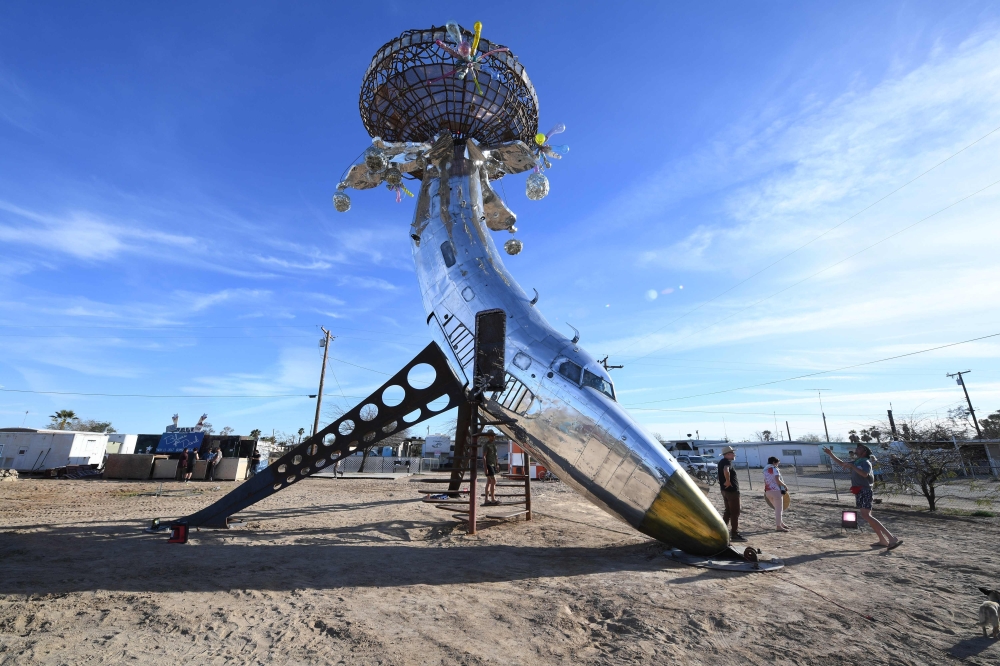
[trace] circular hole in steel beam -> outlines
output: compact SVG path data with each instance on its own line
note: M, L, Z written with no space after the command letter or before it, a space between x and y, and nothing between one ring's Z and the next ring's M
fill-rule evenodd
M287 471L287 466L283 464L277 468L277 473L279 474L283 474Z
M404 416L403 419L406 423L412 423L418 420L421 416L422 410L417 409Z
M382 427L382 432L387 434L391 433L396 430L398 424L395 420Z
M368 432L363 436L362 440L366 443L370 443L374 441L376 437L376 432Z
M292 464L297 466L298 465L302 463L302 457L301 455L297 455L293 457Z
M348 435L354 431L355 425L353 421L349 419L345 419L338 427L338 432L342 435Z
M435 412L443 411L448 405L451 400L447 394L442 394L428 403L427 408Z
M400 385L393 385L386 388L383 392L381 398L384 405L391 407L401 404L405 397L405 391Z
M375 419L378 414L378 410L377 406L371 403L367 403L360 408L359 416L362 421L369 422Z
M407 381L412 388L417 389L424 389L430 386L436 378L436 372L433 367L425 363L420 363L411 368L407 375Z

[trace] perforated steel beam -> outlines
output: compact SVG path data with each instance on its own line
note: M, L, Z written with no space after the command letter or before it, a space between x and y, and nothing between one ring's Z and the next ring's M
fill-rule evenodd
M445 356L436 343L432 342L379 389L329 425L288 452L272 464L208 507L173 523L196 527L226 528L230 516L359 450L371 448L403 427L410 427L468 401L464 386L458 379ZM435 373L433 382L425 388L416 388L408 377L420 365L429 366ZM396 402L385 395L386 391L396 386L404 391L403 399L393 406L385 401Z

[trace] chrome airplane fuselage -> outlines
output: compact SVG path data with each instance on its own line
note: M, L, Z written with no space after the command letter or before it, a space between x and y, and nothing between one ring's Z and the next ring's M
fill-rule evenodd
M506 363L507 389L492 395L486 409L514 418L517 424L501 427L561 479L595 504L644 533L695 554L716 554L728 546L728 531L715 509L660 443L645 433L614 399L609 374L583 348L552 328L506 269L487 229L479 164L467 157L465 146L457 143L450 155L428 164L422 179L412 231L412 249L423 302L431 332L442 348L448 350L459 375L471 381L473 368L473 342L476 312L499 308L507 313Z

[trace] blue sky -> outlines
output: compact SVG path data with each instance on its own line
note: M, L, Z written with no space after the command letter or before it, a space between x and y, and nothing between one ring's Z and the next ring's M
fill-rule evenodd
M192 424L204 410L217 429L293 431L311 423L315 388L321 358L319 325L335 333L325 401L333 410L367 394L429 342L407 245L412 199L398 205L384 189L354 194L350 213L337 215L329 201L341 173L370 141L357 114L358 85L374 50L406 28L482 20L486 38L509 46L525 65L539 95L542 128L564 121L571 153L550 171L551 195L539 203L523 197L524 175L504 178L502 192L516 213L525 251L506 263L555 326L575 325L587 350L627 366L613 373L620 399L651 432L740 439L788 420L793 436L823 432L815 388L822 388L832 435L880 419L891 402L897 414L942 415L963 397L946 372L966 369L975 407L984 414L1000 408L1000 337L813 378L740 388L999 333L1000 183L1000 100L1000 9L993 3L766 3L674 4L502 3L475 10L467 3L379 3L369 8L318 3L92 4L7 2L0 9L0 384L0 426L42 426L57 408L112 422L122 432L159 432L175 411ZM133 398L21 393L15 391L202 396L293 396L262 398Z

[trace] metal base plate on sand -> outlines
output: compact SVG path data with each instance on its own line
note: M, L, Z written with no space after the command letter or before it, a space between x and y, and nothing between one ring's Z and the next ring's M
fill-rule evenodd
M718 570L749 573L780 570L784 565L782 560L768 554L755 554L756 561L748 559L741 553L732 548L716 555L710 556L693 555L675 548L664 551L664 555L669 558L680 563L697 567Z

